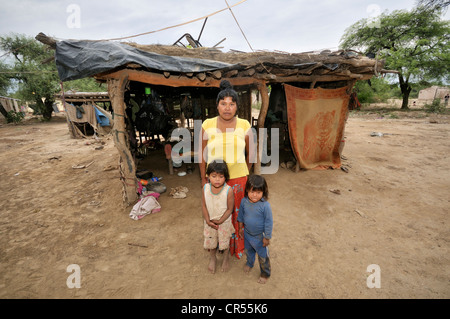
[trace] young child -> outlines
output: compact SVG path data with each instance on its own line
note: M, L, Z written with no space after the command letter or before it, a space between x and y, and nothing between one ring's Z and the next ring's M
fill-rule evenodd
M229 178L229 172L226 163L213 161L207 167L206 173L209 178L209 183L206 183L203 188L202 205L202 209L204 220L204 248L209 250L210 254L210 262L208 268L211 273L215 274L216 259L217 246L223 254L222 271L226 272L229 268L229 252L230 238L234 232L234 228L231 219L231 214L234 208L234 194L230 186L226 182Z
M271 207L268 201L268 187L264 178L259 175L249 175L245 189L245 196L241 203L237 220L239 223L239 235L244 237L245 250L247 257L247 261L244 270L247 274L254 265L255 259L255 253L257 253L261 274L258 283L265 284L271 274L271 270L268 249L272 235L273 224L273 220Z

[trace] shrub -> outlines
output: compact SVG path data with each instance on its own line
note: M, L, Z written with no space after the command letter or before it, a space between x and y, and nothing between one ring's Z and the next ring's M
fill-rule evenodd
M358 98L361 103L385 103L393 95L393 91L390 85L385 78L375 78L375 77L370 80L370 85L368 80L360 81L356 81L355 88L357 92Z
M445 111L445 105L442 105L440 100L441 99L437 98L433 100L431 104L428 104L428 103L424 105L425 111L431 113L444 113Z
M7 118L6 116L7 122L8 123L19 123L23 120L24 116L25 115L21 112L17 112L12 110L7 112Z

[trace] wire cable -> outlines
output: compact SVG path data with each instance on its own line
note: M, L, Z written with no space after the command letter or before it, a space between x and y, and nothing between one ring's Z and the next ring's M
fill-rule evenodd
M232 15L239 28L247 43L252 51L253 52L255 52L247 38L239 23L227 1L228 0L225 0L226 5L227 3L228 8ZM265 65L261 61L257 55L257 58L262 67L270 74L272 73L265 67Z
M252 51L253 53L254 51L246 36L238 22L236 17L235 16L228 3L227 0L225 0L225 4L226 3L228 8L232 15L239 28L247 43Z
M122 40L132 38L149 34L158 32L177 27L192 23L212 16L231 8L228 6L228 8L225 8L212 13L202 17L186 22L171 26L156 30L142 33L134 35L123 37L98 40L96 41L105 41ZM242 0L231 6L232 7L234 7L248 0Z

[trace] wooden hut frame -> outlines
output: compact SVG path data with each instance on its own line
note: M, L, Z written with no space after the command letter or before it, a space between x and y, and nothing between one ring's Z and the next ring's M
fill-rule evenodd
M86 137L86 133L85 128L83 131L75 125L75 123L71 121L67 113L67 104L83 105L94 106L104 106L101 108L106 110L105 106L110 105L110 101L109 97L108 92L77 92L69 90L69 91L62 93L56 94L55 97L56 99L61 101L66 112L66 118L70 134L72 138L82 138ZM101 127L93 127L94 131L98 131L98 133L102 134L106 134L110 131L101 128ZM92 126L92 123L83 123L83 126L88 125Z
M225 79L229 81L238 92L243 89L253 88L258 90L261 96L261 108L257 122L257 128L263 128L269 105L269 98L268 85L275 83L301 84L306 88L329 87L347 87L349 96L356 80L370 79L375 75L392 72L383 69L384 62L366 57L353 51L293 53L273 52L255 52L251 53L235 52L224 53L214 48L202 48L188 49L176 46L150 45L140 45L133 43L127 44L140 50L175 57L184 57L229 63L231 66L209 72L192 72L184 73L150 69L136 63L130 63L106 72L98 73L93 76L96 80L108 83L108 91L114 114L114 125L113 129L114 141L120 155L121 163L120 168L122 180L124 184L124 201L128 204L134 203L137 198L136 190L138 185L135 174L136 168L126 134L125 109L124 95L130 82L140 82L145 84L178 88L184 87L197 88L218 88L221 80ZM36 38L44 43L54 46L55 42L41 34ZM261 167L260 159L257 155L257 162L254 167L254 173L259 174Z

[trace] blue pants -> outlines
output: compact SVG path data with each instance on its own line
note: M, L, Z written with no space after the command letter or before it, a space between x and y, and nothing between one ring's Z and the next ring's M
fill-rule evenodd
M263 236L262 234L255 236L251 235L244 231L244 238L245 252L247 257L247 261L246 265L253 269L255 258L256 252L258 255L258 259L260 267L261 273L261 277L269 278L271 273L271 269L269 257L268 247L263 247Z

